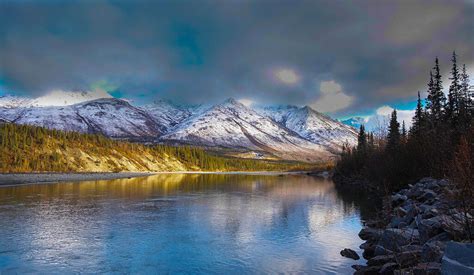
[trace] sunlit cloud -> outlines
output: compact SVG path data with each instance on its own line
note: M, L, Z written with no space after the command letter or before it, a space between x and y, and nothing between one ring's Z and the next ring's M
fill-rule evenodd
M300 77L294 70L286 68L282 68L277 70L274 72L276 79L285 84L290 85L296 84L300 81Z
M376 110L376 114L379 115L387 116L385 115L391 115L391 113L392 113L394 109L389 106L385 105L385 106L380 107Z
M367 130L371 131L375 131L380 128L387 128L389 121L391 115L394 109L391 106L385 105L376 109L375 114L368 118L365 124ZM415 110L397 110L397 120L401 126L404 121L407 131L412 124L412 119L415 113Z
M321 112L333 112L344 109L351 105L354 99L353 97L348 95L344 93L341 85L333 80L329 81L322 81L320 85L320 97L316 101L311 104L311 107Z

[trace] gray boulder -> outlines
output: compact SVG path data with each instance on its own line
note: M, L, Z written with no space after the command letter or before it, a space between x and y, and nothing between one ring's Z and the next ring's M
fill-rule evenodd
M356 260L359 260L360 258L360 256L354 250L347 248L346 248L341 251L340 252L341 256L349 258Z
M396 194L391 197L392 205L398 205L402 203L408 199L408 197L404 195L402 195L398 193Z
M422 262L436 262L440 263L443 256L443 252L446 246L443 242L436 241L434 242L428 242L424 244L422 248L421 259Z
M442 227L442 222L440 218L439 217L435 217L428 219L423 219L420 215L415 218L420 235L420 238L422 242L426 241L431 238L443 232Z
M420 263L412 269L414 275L440 275L441 273L441 264L439 263L429 262L431 263Z
M426 242L433 242L438 241L443 242L447 242L451 240L451 238L450 234L446 233L447 232L443 232L433 237Z
M366 227L368 228L364 228L359 232L358 236L363 240L378 240L382 236L383 230L381 229L372 228Z
M437 198L437 193L431 190L427 189L425 190L424 190L422 194L416 198L420 201L427 201L435 198L436 196Z
M374 255L377 256L393 254L393 251L387 249L382 246L378 245L376 245L374 251Z
M380 239L378 245L390 250L397 252L400 250L400 247L410 244L419 244L419 234L418 230L409 228L400 229L390 228L385 230Z
M441 227L445 232L449 233L453 240L454 239L463 239L464 234L464 230L462 222L462 218L460 214L456 214L452 215L440 215L436 217L439 221L441 223Z
M384 255L376 256L368 260L367 263L368 266L381 266L389 262L393 262L397 259L395 259L395 255L391 254L392 255Z
M403 267L409 267L414 265L418 263L420 258L421 252L421 250L416 250L411 251L407 251L396 254L396 259L399 264Z
M394 273L394 272L399 266L398 264L393 262L389 262L389 263L384 264L381 269L380 268L379 274L385 274L390 275Z
M443 275L444 274L470 275L474 274L474 244L468 243L449 242L446 247L444 255L442 259L442 266L441 270Z

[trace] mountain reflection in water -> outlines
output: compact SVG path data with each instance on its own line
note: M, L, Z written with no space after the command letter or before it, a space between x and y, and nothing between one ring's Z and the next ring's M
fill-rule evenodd
M359 263L339 256L339 250L348 247L360 252L357 234L361 227L359 202L347 194L340 195L330 180L300 175L274 176L206 174L163 174L149 177L100 181L29 185L0 188L0 272L22 273L26 272L57 273L61 272L188 273L270 273L280 272L329 273L346 273L351 271L350 265Z

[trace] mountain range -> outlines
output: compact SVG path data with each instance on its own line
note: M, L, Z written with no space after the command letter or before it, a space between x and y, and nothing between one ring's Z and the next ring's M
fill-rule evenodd
M340 151L343 143L356 144L356 133L355 129L316 111L307 106L303 107L291 106L268 106L251 108L232 98L215 105L177 105L171 102L162 100L141 106L135 106L129 101L112 97L107 94L98 95L88 92L56 92L56 94L33 99L11 96L0 97L0 121L40 126L60 130L102 134L109 137L143 142L193 145L216 149L226 149L241 153L246 151L250 157L271 157L282 159L306 161L319 161L331 159Z

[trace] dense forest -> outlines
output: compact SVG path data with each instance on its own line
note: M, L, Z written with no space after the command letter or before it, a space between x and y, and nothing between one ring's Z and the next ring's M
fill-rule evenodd
M26 125L18 125L10 123L0 123L0 172L20 172L47 171L64 172L73 171L77 172L120 171L182 171L186 170L209 171L257 171L280 170L278 171L309 169L314 167L313 165L301 163L232 158L213 155L201 148L185 146L178 147L161 145L146 145L121 141L113 140L100 135L95 135L61 131Z
M453 52L448 96L443 93L443 85L438 58L436 58L434 66L430 71L426 100L421 100L419 91L416 110L411 128L407 129L397 121L397 111L393 110L387 130L381 133L366 132L364 125L360 127L357 146L353 148L345 146L343 154L335 169L335 179L340 182L362 182L381 191L387 192L397 190L420 178L428 176L436 178L448 178L473 189L474 169L474 95L469 85L469 77L466 71L466 66L458 67L456 52Z

